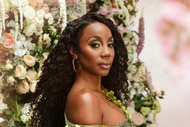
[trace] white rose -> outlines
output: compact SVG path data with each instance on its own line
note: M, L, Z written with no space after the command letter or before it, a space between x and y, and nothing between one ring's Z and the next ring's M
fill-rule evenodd
M26 68L22 65L17 65L14 72L16 77L18 77L20 79L24 79L26 75Z
M28 19L33 19L35 16L35 10L30 6L25 6L23 10L24 17Z
M27 25L24 30L25 35L29 37L30 36L34 34L36 30L36 26L35 23L31 23Z
M30 67L34 66L36 61L35 59L36 58L30 55L25 55L23 58L24 61L26 65Z
M24 94L28 93L30 89L29 85L27 81L23 80L24 81L18 82L20 83L16 85L15 88L16 89L18 93L23 94Z
M8 76L7 79L7 83L11 84L12 85L16 82L15 78L12 76Z
M138 126L143 124L145 120L144 121L144 116L140 113L135 112L132 116L132 120L135 125L139 125Z
M35 70L31 69L29 70L28 70L26 74L26 78L30 81L35 80L37 77L37 72Z
M27 49L25 48L22 41L16 41L13 49L14 49L14 55L17 56L21 57L25 54Z
M8 70L12 70L13 69L13 65L10 63L8 63L5 65L5 69Z

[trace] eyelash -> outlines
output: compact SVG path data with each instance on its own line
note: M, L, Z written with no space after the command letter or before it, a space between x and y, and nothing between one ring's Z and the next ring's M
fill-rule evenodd
M108 47L112 48L115 47L115 43L111 42L113 43L108 44Z
M91 43L90 46L94 48L97 48L101 45L99 43L95 42ZM115 43L112 42L108 44L108 47L112 48L115 47Z
M100 44L96 42L94 42L89 45L94 48L100 47L99 46Z

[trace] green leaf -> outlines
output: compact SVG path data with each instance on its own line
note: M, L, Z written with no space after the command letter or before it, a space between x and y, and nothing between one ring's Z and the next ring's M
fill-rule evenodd
M44 59L43 53L42 55L41 53L37 55L37 58L39 61Z
M37 72L40 66L39 62L36 62L34 66L35 71Z
M35 56L36 55L36 51L34 50L30 50L30 55Z
M6 115L11 115L13 113L8 109L6 109L5 112Z
M19 121L15 121L15 126L18 127L25 127L25 124L24 123Z
M41 54L43 53L44 49L43 45L39 44L37 47L37 52Z

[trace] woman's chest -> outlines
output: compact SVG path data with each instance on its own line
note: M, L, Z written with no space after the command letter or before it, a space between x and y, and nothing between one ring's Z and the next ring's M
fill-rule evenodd
M125 121L126 119L126 117L122 110L117 106L106 98L102 97L104 98L99 98L100 110L101 108L102 116L102 123L108 125L117 125L117 124Z

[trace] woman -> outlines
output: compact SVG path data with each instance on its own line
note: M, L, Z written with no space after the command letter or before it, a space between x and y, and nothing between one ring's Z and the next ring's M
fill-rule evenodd
M125 110L123 111L107 97L105 93L107 89L114 91L115 95L118 99L123 99L120 93L125 93L125 101L127 98L127 79L126 75L128 66L127 63L128 58L127 55L127 51L121 36L114 25L112 21L99 14L90 13L84 15L80 18L69 23L63 32L61 37L58 43L48 57L43 66L43 72L36 91L34 105L35 103L34 116L33 114L32 126L57 127L62 127L67 124L70 127L82 125L95 126L103 125L120 127L122 126L129 127L133 126ZM126 106L126 102L124 102Z

